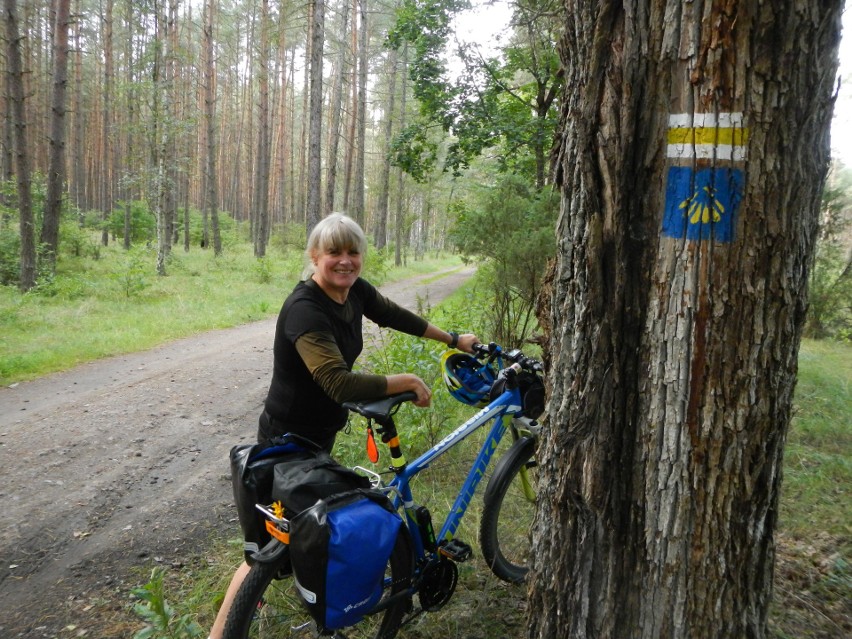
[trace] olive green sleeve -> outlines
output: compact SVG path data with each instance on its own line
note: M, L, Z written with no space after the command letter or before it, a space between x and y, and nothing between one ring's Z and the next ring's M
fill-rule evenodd
M382 397L386 395L387 381L385 376L362 373L355 373L349 370L332 335L326 332L308 332L298 338L295 344L296 349L314 380L332 400L338 403L350 401Z

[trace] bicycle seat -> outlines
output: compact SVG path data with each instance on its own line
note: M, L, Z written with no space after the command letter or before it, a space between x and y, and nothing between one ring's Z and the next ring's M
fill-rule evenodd
M358 413L369 419L374 419L379 422L386 420L390 417L394 409L403 402L415 400L417 395L413 392L405 392L399 394L377 399L364 400L342 403L343 407L347 409Z

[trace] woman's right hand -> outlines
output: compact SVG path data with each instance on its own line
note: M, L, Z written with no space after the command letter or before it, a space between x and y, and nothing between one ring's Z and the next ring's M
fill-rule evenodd
M412 402L419 407L428 407L431 402L431 391L427 385L416 375L407 373L387 375L387 395L393 395L408 391L414 392L418 397Z

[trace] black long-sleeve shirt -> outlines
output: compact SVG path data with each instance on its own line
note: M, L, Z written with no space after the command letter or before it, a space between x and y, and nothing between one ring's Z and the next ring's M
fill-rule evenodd
M274 362L272 379L265 404L273 432L264 432L266 438L290 432L324 442L346 425L347 410L340 406L342 402L383 396L386 392L386 377L352 372L352 368L363 347L362 318L366 317L379 325L422 337L427 327L426 320L388 300L365 280L359 278L349 291L346 302L341 305L329 298L312 279L299 283L285 301L277 321L274 345Z

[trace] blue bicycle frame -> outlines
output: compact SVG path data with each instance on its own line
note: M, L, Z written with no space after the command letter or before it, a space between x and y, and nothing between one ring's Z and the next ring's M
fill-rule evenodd
M522 411L521 395L517 387L506 391L430 449L408 464L397 470L397 474L389 484L390 488L399 494L395 498L397 508L401 497L414 546L416 557L421 558L425 555L424 544L413 511L415 504L409 481L416 475L430 466L432 462L491 420L494 419L494 423L465 480L445 521L437 537L438 542L452 539L489 464L513 417Z

